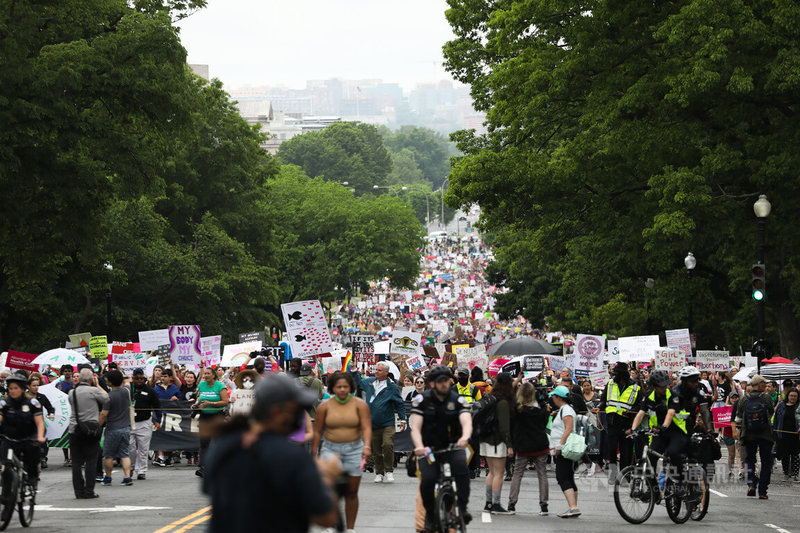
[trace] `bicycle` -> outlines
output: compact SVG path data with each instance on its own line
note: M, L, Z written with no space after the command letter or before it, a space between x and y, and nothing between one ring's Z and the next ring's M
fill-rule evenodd
M668 461L664 455L650 449L649 444L645 444L642 459L635 464L627 467L620 471L614 484L614 499L617 510L626 521L633 524L641 524L651 516L655 506L663 501L670 519L677 524L685 523L689 518L698 521L703 519L708 511L710 492L704 469L700 463L690 456L685 459L680 466L681 472L680 481L673 480L671 476L666 476ZM662 472L666 477L663 489L658 482L656 469L652 461L653 457L664 460ZM708 436L694 433L690 440L690 447L698 447ZM656 435L653 430L632 433L628 438L633 438L643 434L649 436Z
M449 459L449 452L464 450L453 445L439 450L428 449L428 456L433 457L433 461L439 464L437 480L435 486L435 511L434 522L437 526L439 532L448 532L453 530L459 533L466 533L466 525L465 518L462 514L458 501L455 479L452 475L451 466Z
M27 440L17 440L0 434L0 440L9 443L6 459L1 466L0 477L0 531L5 530L10 522L16 505L20 522L23 527L29 527L33 519L36 492L35 481L30 479L21 460L14 451L12 444L24 444Z

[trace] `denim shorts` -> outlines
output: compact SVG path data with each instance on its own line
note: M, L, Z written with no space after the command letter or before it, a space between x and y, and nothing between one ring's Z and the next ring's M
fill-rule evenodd
M103 452L103 457L120 458L129 457L130 428L128 427L112 430L106 430L104 435Z
M361 439L347 443L335 443L324 440L321 449L321 457L328 457L335 455L339 456L342 466L342 471L349 476L354 477L360 477L362 473L361 467L363 447L363 442Z

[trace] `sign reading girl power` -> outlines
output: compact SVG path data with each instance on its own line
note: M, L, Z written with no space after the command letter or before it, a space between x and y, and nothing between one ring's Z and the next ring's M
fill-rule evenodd
M171 326L168 328L169 336L169 347L170 359L174 364L185 365L196 365L201 363L202 356L200 328L196 325L184 325L182 326Z

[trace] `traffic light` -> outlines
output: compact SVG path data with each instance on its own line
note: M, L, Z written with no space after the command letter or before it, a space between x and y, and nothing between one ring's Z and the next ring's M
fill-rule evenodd
M751 286L751 296L754 301L762 301L765 297L765 269L764 264L753 264L751 271L752 275Z

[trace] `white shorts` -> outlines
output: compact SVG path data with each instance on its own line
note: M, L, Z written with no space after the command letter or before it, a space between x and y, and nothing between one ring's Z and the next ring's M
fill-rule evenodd
M506 458L508 453L507 447L505 443L501 443L497 445L493 445L486 443L480 442L480 455L484 457L497 458Z

